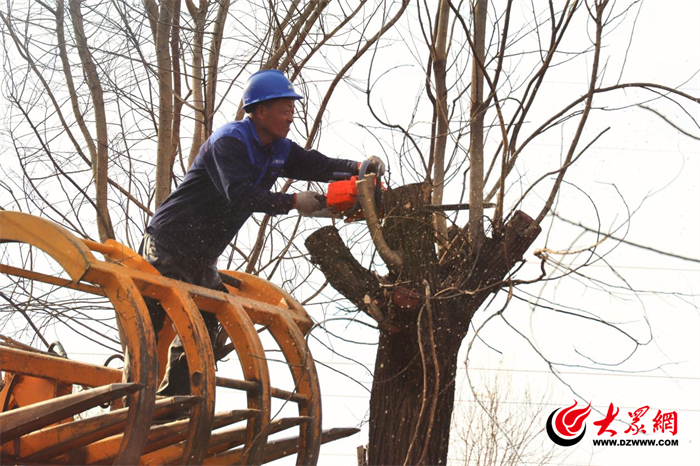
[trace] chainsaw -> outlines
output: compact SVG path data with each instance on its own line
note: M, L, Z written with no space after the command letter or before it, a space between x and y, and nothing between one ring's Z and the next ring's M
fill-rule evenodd
M314 212L309 215L310 217L331 218L344 218L347 223L364 219L358 195L357 182L363 180L368 171L374 168L369 160L365 160L360 166L358 175L354 176L349 173L343 172L335 172L333 175L333 181L329 182L326 194L318 194L317 198L322 205L321 209ZM375 205L382 206L381 198L384 188L381 182L381 175L376 173L375 182L374 197Z
M353 176L349 173L337 172L333 174L333 181L329 182L326 195L318 194L317 198L323 207L309 215L310 217L344 219L346 223L363 220L364 216L358 195L357 183L365 178L366 174L374 168L369 160L365 160L360 166L358 175ZM440 212L470 209L468 202L458 204L426 205L425 210L433 212ZM378 216L382 218L381 206L383 205L381 201L385 188L381 181L380 173L375 173L374 205L378 207ZM493 208L496 204L490 203L484 203L484 208Z

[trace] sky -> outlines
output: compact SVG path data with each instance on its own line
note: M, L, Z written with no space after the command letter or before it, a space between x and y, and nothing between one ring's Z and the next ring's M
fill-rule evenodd
M602 230L645 246L696 260L678 259L608 239L596 249L606 257L570 278L522 288L501 318L488 318L503 305L503 295L476 315L473 326L481 330L469 334L460 353L453 442L449 457L449 465L469 464L457 437L467 429L467 418L481 414L477 398L483 401L496 387L502 395L500 418L505 431L506 418L532 420L536 439L518 464L529 465L539 456L552 451L558 456L548 464L606 466L687 466L700 464L700 319L697 302L700 286L700 143L663 123L650 112L636 107L598 116L595 126L612 128L573 168L555 210L564 218L595 228L599 215ZM659 82L700 96L700 28L700 3L696 0L644 1L631 44L626 39L629 30L622 28L606 38L611 57L626 56L623 82ZM355 465L355 447L367 443L367 422L376 333L339 321L327 324L334 333L366 344L350 345L319 333L309 342L318 366L323 396L323 428L360 426L361 433L322 447L319 465ZM396 160L358 125L372 121L350 88L337 90L344 111L329 114L319 149L331 155L358 159L362 154L376 153L387 157L392 183L401 184ZM677 446L654 447L644 446L608 447L592 444L601 437L594 422L604 418L610 403L619 408L618 419L611 424L619 439L639 439L628 430L631 411L650 406L643 420L648 433L642 438L679 440ZM585 422L587 431L582 441L571 447L556 447L544 431L547 417L556 409L570 407L574 402L594 408ZM550 231L546 221L544 231L527 254L522 276L537 277L540 267L533 250L546 247L552 250L584 249L601 239L560 222ZM410 77L421 70L404 66L378 83L375 99L391 114L410 113L412 102L404 98L414 80L400 81L397 76ZM537 168L558 163L561 154L556 135L536 143L520 173L526 185L538 176ZM551 75L546 82L553 109L563 96L577 95L586 75L564 69ZM609 319L643 344L637 347L630 338L604 325L573 318L534 305L555 302L559 311L572 308ZM664 413L677 412L677 435L652 431L653 418L658 410ZM384 48L382 58L401 66L410 62L400 44ZM551 256L570 267L591 259L587 253ZM682 121L685 130L700 135L676 107L660 104L659 108ZM624 106L634 96L601 97L600 102L611 107ZM521 209L536 215L545 192ZM606 79L614 82L620 71L611 59ZM323 319L322 305L306 307L313 318ZM556 378L541 355L559 363ZM221 405L235 405L235 397L221 394ZM323 343L351 357L351 361L327 350ZM614 290L600 288L598 279L615 285ZM302 288L297 297L300 301L314 291ZM605 364L590 370L590 358ZM626 222L625 210L635 212L630 222ZM690 108L697 121L700 117L697 106ZM293 464L289 457L274 464ZM361 230L362 226L353 226L344 233ZM598 211L582 192L592 196ZM558 272L550 265L547 271L555 276ZM574 126L565 125L562 135ZM357 79L366 78L358 69ZM80 348L68 353L80 355Z
M527 288L504 314L510 325L496 318L480 329L478 339L471 333L464 342L459 361L465 361L470 343L469 370L461 362L453 431L456 437L467 429L465 418L480 414L472 389L481 398L496 386L502 394L502 418L530 418L539 430L527 455L515 464L533 464L538 453L554 451L556 457L548 464L606 466L621 465L650 466L654 465L687 466L700 464L700 318L697 306L700 280L700 143L669 127L646 110L631 108L600 118L600 125L610 125L613 133L602 138L570 173L571 186L564 188L556 210L563 218L595 228L596 213L574 185L594 196L604 231L642 245L696 260L677 259L607 239L597 250L610 254L582 272L592 280L576 277ZM645 1L630 46L622 29L607 38L608 50L613 57L628 55L622 81L667 83L697 96L700 91L700 33L696 25L700 15L700 1ZM324 428L366 421L369 393L330 370L320 366L324 403ZM588 429L582 441L571 447L556 446L544 432L546 418L555 410L571 406L575 400L580 408L590 402L593 409L584 423ZM585 248L601 240L592 234L580 235L581 229L560 224L554 234L545 230L529 252L523 274L536 277L540 265L531 252L543 246L547 234L550 249ZM610 435L600 436L595 422L605 417L610 402L620 411L610 427L617 431L616 439L678 440L678 446L600 446L592 443ZM642 343L636 350L633 341L610 328L538 309L531 304L539 297L542 305L548 300L613 320ZM355 447L367 442L367 426L353 438L322 447L321 464L356 464ZM322 353L322 347L311 344L315 357L336 370L347 372L370 388L370 374L350 361ZM563 72L545 82L552 90L552 105L557 106L557 96L577 92L585 75ZM372 145L337 118L329 130L361 151ZM678 413L677 435L652 430L657 411ZM647 433L633 436L634 428L625 434L635 410L650 407L642 419ZM540 143L540 162L557 161L560 155L556 141ZM453 437L448 464L466 464L464 448ZM372 369L374 357L372 347L353 349L352 357ZM476 329L499 307L502 297L474 317ZM387 79L382 108L390 107L397 98L387 89L398 82ZM558 256L564 264L579 265L588 258L585 254ZM626 95L601 99L609 106L624 105ZM604 280L618 287L615 293L598 288L595 280ZM558 379L538 352L557 362ZM592 370L587 357L611 365ZM628 208L635 213L628 225L620 213ZM347 337L358 333L339 324L335 327ZM685 125L685 129L698 137L699 128ZM611 62L606 78L618 75ZM529 342L516 333L509 325L529 337ZM691 109L696 120L700 114L697 106ZM671 116L677 109L662 107ZM358 339L373 340L365 332ZM644 291L635 295L625 288ZM540 406L536 417L531 408Z

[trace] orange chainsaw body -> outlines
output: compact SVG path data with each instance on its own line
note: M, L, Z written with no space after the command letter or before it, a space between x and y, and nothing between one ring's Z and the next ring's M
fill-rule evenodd
M358 176L354 176L347 180L336 181L329 183L326 198L326 208L331 211L337 214L342 214L346 217L344 222L348 223L360 220L364 220L364 215L360 206L359 207L357 184ZM378 189L376 202L379 207L378 215L382 218L381 204L379 196L380 192ZM384 186L380 185L382 191Z
M355 205L357 198L357 176L354 176L347 180L335 181L329 184L326 199L326 206L335 212L342 213L350 209Z

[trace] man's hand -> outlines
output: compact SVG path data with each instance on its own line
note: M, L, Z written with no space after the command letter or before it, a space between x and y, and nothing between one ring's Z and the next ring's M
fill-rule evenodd
M367 172L374 173L381 177L385 174L386 167L383 161L379 157L375 156L371 156L367 159L370 163L367 169Z
M294 194L294 203L293 207L302 215L308 216L320 210L324 207L321 201L322 195L312 191L305 191Z

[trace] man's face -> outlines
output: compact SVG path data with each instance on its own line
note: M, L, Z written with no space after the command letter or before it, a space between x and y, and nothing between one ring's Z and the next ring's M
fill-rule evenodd
M268 104L263 104L256 110L257 122L256 128L262 143L265 145L272 141L286 137L290 130L293 120L295 103L294 99L286 98L271 100Z

